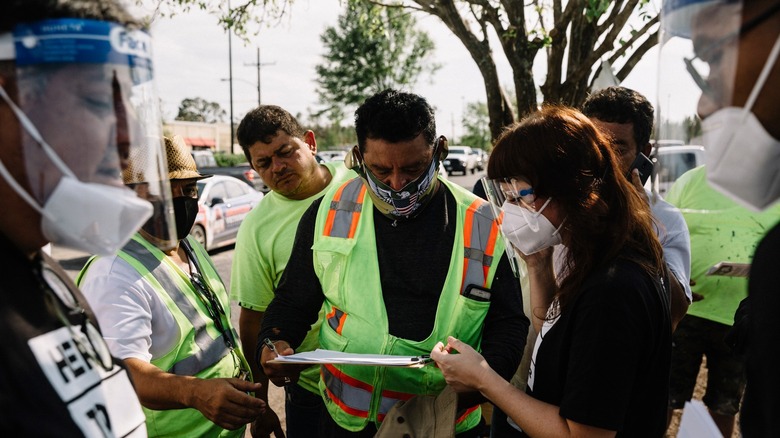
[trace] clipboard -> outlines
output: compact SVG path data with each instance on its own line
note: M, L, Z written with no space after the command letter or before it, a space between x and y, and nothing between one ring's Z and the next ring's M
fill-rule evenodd
M317 349L309 352L304 352L286 356L279 356L274 359L267 361L267 363L281 364L304 364L308 365L319 364L331 364L396 367L406 367L419 368L432 361L429 355L411 356L406 356L371 354L347 353L336 351L321 349Z

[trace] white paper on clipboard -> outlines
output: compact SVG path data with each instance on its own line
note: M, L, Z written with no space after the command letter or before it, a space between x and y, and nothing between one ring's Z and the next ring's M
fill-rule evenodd
M750 264L744 263L739 263L726 261L722 261L714 265L707 271L706 275L738 277L749 277Z
M357 365L380 366L407 367L421 367L432 361L428 355L412 356L404 356L369 354L347 353L337 351L318 349L313 351L278 357L267 362L270 363L293 364L334 364Z
M699 400L686 401L684 408L677 436L679 438L723 438L721 434L705 405Z

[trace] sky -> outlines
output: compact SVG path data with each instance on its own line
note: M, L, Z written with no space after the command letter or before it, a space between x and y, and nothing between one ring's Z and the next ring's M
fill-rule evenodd
M279 105L302 119L305 125L309 111L319 109L316 92L315 69L325 51L319 37L327 27L336 25L338 16L342 10L338 0L296 0L289 14L273 27L264 27L246 43L236 37L232 37L233 100L234 119L239 121L246 112L257 105L257 47L261 55L261 103ZM198 97L217 103L230 115L228 34L218 25L216 17L195 8L170 18L157 18L151 26L158 92L163 102L163 115L166 120L172 120L176 115L179 103L184 99ZM437 130L448 137L461 136L460 121L466 104L486 100L482 78L474 62L462 44L436 17L418 14L418 26L427 31L437 46L432 58L442 67L432 76L423 76L411 91L424 96L436 110ZM654 102L657 51L651 50L622 84L644 94ZM502 84L511 86L511 68L499 52L495 57ZM535 70L539 83L543 80L544 69L543 60L538 56ZM497 41L493 46L494 52L500 51Z

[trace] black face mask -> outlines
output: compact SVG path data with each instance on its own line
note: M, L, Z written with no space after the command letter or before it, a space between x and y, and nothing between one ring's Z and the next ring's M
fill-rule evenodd
M177 235L178 240L183 240L188 235L194 224L199 210L198 200L192 197L182 196L182 197L173 197L173 204L176 223Z
M154 238L164 241L168 241L172 240L172 236L170 236L164 221L155 220L154 218L165 217L165 203L159 197L151 196L147 200L152 204L154 211L153 217L142 226L142 230Z

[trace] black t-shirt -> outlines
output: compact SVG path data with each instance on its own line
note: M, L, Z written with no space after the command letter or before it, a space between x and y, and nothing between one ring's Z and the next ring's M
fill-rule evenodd
M528 393L535 398L560 407L560 416L578 423L618 431L618 436L635 437L646 436L661 437L666 429L666 423L671 345L671 333L669 311L662 290L655 287L657 283L634 262L619 257L609 268L596 270L585 283L580 293L563 311L549 330L542 330L542 340L538 345L529 379Z
M4 236L0 234L0 256L3 280L0 293L0 379L0 436L82 436L81 431L73 421L66 405L60 398L41 369L28 344L28 340L46 333L62 326L56 316L48 312L44 297L44 290L40 278L41 260L30 261L13 246Z
M777 368L780 361L780 273L778 269L780 257L780 225L776 225L765 237L756 249L751 268L748 297L750 302L746 374L747 382L740 418L740 423L743 436L747 438L757 437L776 436L780 431L780 373Z
M3 281L0 287L0 410L0 436L38 436L79 437L85 434L73 419L78 418L89 433L104 429L123 435L143 425L143 416L139 405L133 417L132 407L121 403L110 405L105 397L111 397L115 402L127 397L137 400L123 367L117 365L110 371L98 374L97 365L80 353L79 348L52 307L52 293L43 277L42 271L60 278L62 287L69 288L85 313L70 312L68 308L63 308L62 318L67 318L73 330L80 330L84 315L95 321L91 311L66 273L52 259L36 257L33 261L24 256L4 235L0 234L0 259ZM50 371L44 373L41 363ZM111 424L111 420L118 421L123 424Z
M373 209L381 285L390 334L406 339L422 340L428 337L432 331L439 298L448 273L455 236L457 211L454 196L442 184L428 205L411 221L394 221ZM301 218L292 252L285 271L275 292L275 297L267 309L260 338L285 339L295 348L316 320L324 299L322 289L314 270L311 248L313 244L316 215L322 199L314 202ZM505 254L494 254L502 258L492 284L491 304L485 319L481 348L486 360L495 371L507 379L513 375L521 359L529 324L523 312L519 281L513 274Z

